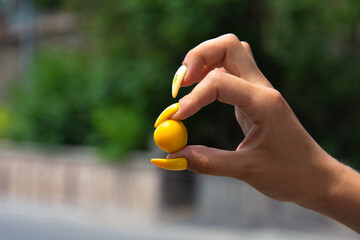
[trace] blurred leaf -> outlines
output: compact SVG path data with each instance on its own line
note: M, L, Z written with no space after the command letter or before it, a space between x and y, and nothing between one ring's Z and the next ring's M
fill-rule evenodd
M93 123L99 134L100 141L99 145L102 146L102 151L106 156L110 158L114 158L125 155L126 153L135 148L139 148L139 146L143 145L143 141L139 142L139 139L144 139L145 135L143 129L143 125L141 115L137 112L135 108L129 108L122 106L115 107L103 108L96 109L93 113Z
M4 105L0 105L0 137L3 137L5 134L7 127L8 129L9 121L9 117L10 119L9 113L10 115L8 106Z

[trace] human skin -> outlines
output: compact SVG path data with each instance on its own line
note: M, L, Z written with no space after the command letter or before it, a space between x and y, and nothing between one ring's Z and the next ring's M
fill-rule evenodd
M325 152L313 139L303 127L283 97L270 83L258 68L253 57L249 44L242 42L233 34L228 34L204 42L189 51L182 64L189 68L182 83L183 87L198 83L191 92L179 100L180 108L170 119L182 120L191 116L205 106L216 100L235 106L235 116L245 135L244 139L234 151L229 151L201 146L188 146L177 152L169 154L168 158L186 157L188 161L188 170L204 174L232 177L244 181L265 195L278 200L293 202L301 206L318 212L328 216L344 224L360 233L360 175L354 170L338 161Z

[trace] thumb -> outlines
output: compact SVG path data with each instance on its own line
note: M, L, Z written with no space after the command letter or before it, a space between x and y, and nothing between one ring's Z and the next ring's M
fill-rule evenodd
M242 179L245 175L250 166L250 161L247 155L245 150L229 151L217 149L199 145L194 145L192 146L188 146L175 153L170 153L166 158L175 158L184 157L188 160L187 168L188 170L202 174L207 174L211 175L232 177Z

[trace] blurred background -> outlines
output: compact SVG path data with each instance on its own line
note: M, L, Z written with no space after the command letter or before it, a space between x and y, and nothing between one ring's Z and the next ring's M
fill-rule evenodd
M360 1L346 0L337 1L239 0L190 1L140 0L98 1L88 0L0 0L0 239L254 239L357 239L358 235L344 226L318 214L289 203L283 203L267 198L240 181L218 177L202 176L188 172L167 172L150 165L150 158L166 156L154 144L152 138L153 124L160 112L175 101L171 96L171 84L173 76L188 51L203 41L227 33L233 33L250 44L259 68L275 87L281 92L304 126L319 144L332 155L348 165L360 169L360 17ZM235 149L244 136L237 124L231 106L213 102L191 118L184 121L189 133L189 144L199 144L226 149ZM180 89L180 97L191 91L190 87Z

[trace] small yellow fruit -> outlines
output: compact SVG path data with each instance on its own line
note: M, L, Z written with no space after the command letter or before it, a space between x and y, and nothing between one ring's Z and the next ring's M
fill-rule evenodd
M154 133L154 139L156 144L164 151L170 153L175 152L181 149L186 146L188 136L186 128L182 122L175 120L167 120L163 122L156 128L156 129Z

